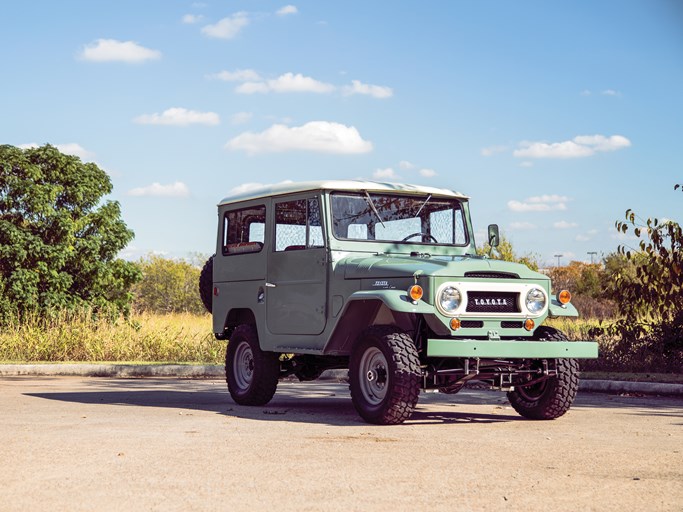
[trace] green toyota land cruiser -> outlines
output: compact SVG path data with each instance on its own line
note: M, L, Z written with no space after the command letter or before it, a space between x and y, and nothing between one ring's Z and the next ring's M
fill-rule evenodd
M566 290L551 296L550 278L524 266L477 256L467 197L454 191L420 186L359 181L326 181L278 185L224 199L218 206L218 232L216 254L208 260L200 276L200 295L213 317L213 330L217 339L228 340L225 369L229 393L239 405L264 405L272 399L280 377L294 375L303 381L317 379L324 370L348 368L352 402L360 415L370 423L397 424L411 417L422 388L455 394L472 378L507 392L512 407L525 418L554 419L568 411L578 390L578 358L597 358L597 343L589 341L568 341L564 333L542 324L548 318L578 315ZM488 229L489 244L496 247L499 236L496 224Z

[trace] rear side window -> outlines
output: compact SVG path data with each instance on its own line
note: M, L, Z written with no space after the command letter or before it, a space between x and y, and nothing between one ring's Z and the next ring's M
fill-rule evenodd
M275 210L276 217L275 230L275 251L281 251L297 250L324 246L319 202L317 198L311 198L287 202L277 203Z
M265 223L266 209L264 205L229 211L224 214L223 221L223 236L222 251L223 255L229 255L260 252L263 247L265 232Z

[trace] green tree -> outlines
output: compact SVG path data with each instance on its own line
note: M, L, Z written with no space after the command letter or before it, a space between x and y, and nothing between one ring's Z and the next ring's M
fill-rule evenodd
M539 269L538 256L532 253L528 253L522 256L518 256L515 252L511 242L505 235L501 233L500 238L499 245L492 250L488 242L482 247L476 250L478 255L490 255L491 258L505 261L521 263L536 271Z
M204 314L205 310L200 298L197 284L199 280L200 268L187 261L169 259L156 255L150 255L139 261L138 265L142 271L142 280L133 287L134 299L134 310L139 311L162 313L187 312L198 314Z
M110 177L94 163L84 163L77 157L63 154L51 145L25 150L7 145L0 145L0 318L6 318L31 312L41 314L64 308L90 307L97 311L110 307L114 312L127 312L131 301L130 287L141 276L135 264L115 258L134 236L122 220L119 202L101 200L113 190Z
M638 249L622 246L618 247L618 254L630 264L622 266L623 270L614 275L615 287L619 296L619 309L623 318L615 324L614 329L626 340L647 339L664 354L679 360L683 365L683 230L677 222L670 220L660 222L657 218L640 219L632 210L626 210L625 221L616 222L616 228L623 234L631 232L639 239Z

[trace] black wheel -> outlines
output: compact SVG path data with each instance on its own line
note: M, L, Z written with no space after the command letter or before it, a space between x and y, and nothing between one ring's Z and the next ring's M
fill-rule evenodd
M506 393L511 405L519 414L529 419L548 420L557 418L565 414L571 406L577 394L579 377L579 365L575 359L556 359L557 375L537 383L526 386L520 385L515 386L515 390ZM534 333L534 339L545 341L564 341L568 339L565 334L558 330L547 326L540 326Z
M210 314L212 311L213 277L213 262L215 255L212 255L205 263L201 271L199 279L199 292L202 302Z
M277 387L280 366L278 353L265 352L260 349L256 328L252 325L243 324L237 327L232 334L228 343L225 368L227 385L231 396L235 402L241 405L265 405L272 399Z
M402 239L403 242L407 241L412 238L417 236L421 236L423 243L425 239L425 238L430 239L434 242L438 244L438 241L431 234L420 232L416 232L412 234L407 236Z
M416 406L420 389L420 365L417 350L413 341L409 335L398 331L395 326L373 326L364 331L351 354L349 372L350 388L353 404L360 416L368 422L376 424L399 424L410 418Z

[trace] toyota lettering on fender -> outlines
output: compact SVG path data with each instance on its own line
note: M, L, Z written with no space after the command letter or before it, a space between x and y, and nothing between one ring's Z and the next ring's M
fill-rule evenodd
M477 254L467 196L451 190L419 186L359 181L326 181L275 185L225 198L219 204L216 249L200 274L200 296L213 317L213 331L217 340L228 340L225 365L229 394L240 405L265 405L275 395L279 379L292 374L303 381L316 379L326 369L348 368L352 403L360 415L369 423L394 424L410 419L422 389L455 394L474 378L506 392L511 405L522 416L533 419L555 419L568 411L578 390L578 359L597 357L597 344L592 341L568 341L563 333L543 323L550 318L578 316L567 290L554 290L548 277L523 265L491 259ZM493 248L499 244L498 226L490 225L486 242Z

